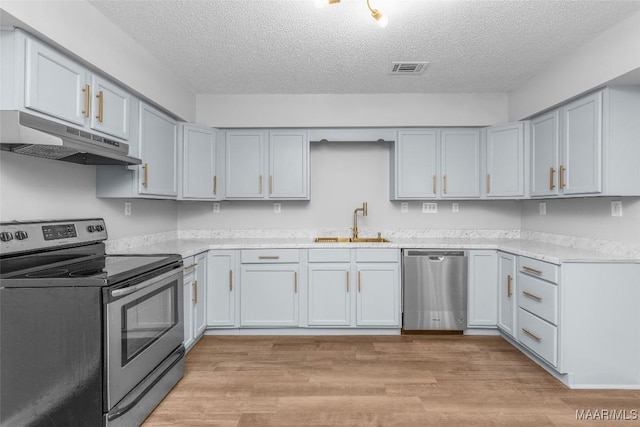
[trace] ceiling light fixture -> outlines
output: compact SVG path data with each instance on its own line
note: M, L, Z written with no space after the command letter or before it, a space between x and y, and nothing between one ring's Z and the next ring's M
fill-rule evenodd
M383 28L387 26L388 22L388 17L384 15L376 9L372 8L370 4L369 0L366 0L367 4L367 6L369 9L371 13L373 18L377 21L379 26Z
M370 0L366 0L367 7L371 13L372 17L377 21L379 26L383 28L387 26L388 22L388 17L382 14L379 10L375 9L370 6ZM321 8L327 5L339 3L342 0L315 0L316 7Z

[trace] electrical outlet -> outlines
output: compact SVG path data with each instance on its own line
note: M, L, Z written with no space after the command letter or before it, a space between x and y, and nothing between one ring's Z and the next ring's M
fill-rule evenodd
M452 204L452 212L454 213L458 213L459 211L459 203L455 202L453 203Z
M404 202L402 203L401 204L401 213L408 213L409 209L409 205L408 202Z
M425 213L437 213L437 203L423 203L423 207L422 212Z
M216 202L214 203L213 204L213 213L218 214L216 213L220 213L220 203Z
M281 213L281 203L274 203L273 205L274 213L278 214Z
M130 216L132 212L132 209L131 202L125 202L124 205L124 215L126 216Z
M539 214L542 215L546 215L546 202L540 202L539 205Z
M622 217L622 201L611 201L611 216L614 217Z

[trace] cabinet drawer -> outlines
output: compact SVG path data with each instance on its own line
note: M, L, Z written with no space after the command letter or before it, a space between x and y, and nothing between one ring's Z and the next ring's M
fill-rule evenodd
M518 338L520 342L555 367L557 366L557 327L554 326L521 308L518 308Z
M558 266L550 263L520 256L518 259L518 270L522 273L554 283L558 283Z
M349 249L309 249L308 254L308 261L320 263L325 262L350 262L350 258L351 258Z
M558 316L557 292L558 286L519 272L518 279L518 302L519 306L532 313L556 325Z
M356 249L356 262L399 262L399 250L397 249L384 248L378 249L360 248L362 249Z
M299 249L250 249L241 251L241 263L245 264L258 263L299 263Z
M191 257L187 257L183 258L184 273L187 274L191 272L195 271L196 264L195 261L195 256L189 256Z

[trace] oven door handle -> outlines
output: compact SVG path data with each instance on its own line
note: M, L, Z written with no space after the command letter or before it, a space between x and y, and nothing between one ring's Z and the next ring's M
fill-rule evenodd
M174 275L181 273L181 270L179 271L172 270L157 276L155 276L144 282L139 284L111 291L112 298L119 298L136 292L140 290L153 285L159 281L163 280Z

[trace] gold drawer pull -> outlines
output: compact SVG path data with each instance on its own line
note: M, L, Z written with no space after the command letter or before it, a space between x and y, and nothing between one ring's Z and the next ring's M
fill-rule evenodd
M96 117L101 124L103 121L104 99L104 95L103 91L99 91L98 95L96 96L98 99L98 114Z
M233 289L233 272L231 269L229 272L229 291L231 292Z
M213 180L213 194L216 195L217 195L217 176L214 175Z
M538 342L541 342L542 338L525 328L522 328L522 331Z
M358 291L360 294L361 290L361 273L362 272L358 271L357 284L358 284Z
M85 107L83 111L82 112L85 118L88 118L90 115L90 105L91 101L90 94L91 90L90 89L90 85L86 84L82 90L84 93L85 100L84 98Z
M560 164L559 171L559 187L560 189L564 189L566 187L565 178L564 176L566 171L566 168L561 165Z
M433 178L433 193L436 194L437 190L437 177L434 173Z
M491 190L490 189L490 174L487 174L486 177L486 188L487 194L490 194Z
M260 175L259 176L259 194L262 194L263 192L263 178L262 174Z
M349 291L350 285L349 281L350 283L349 276L349 271L346 271L346 288L347 294Z
M193 299L193 303L196 303L197 305L198 297L198 284L197 280L194 280L193 285L192 283L194 294Z
M544 273L540 270L525 266L522 267L522 268L524 271L538 275L542 275Z
M551 190L555 189L555 185L554 180L555 169L552 167L550 167L549 176L549 190Z
M523 294L528 297L537 301L542 301L543 298L541 297L526 291L522 291Z
M146 163L142 166L143 170L143 181L142 185L145 189L146 188L148 187L148 164Z
M443 193L446 194L447 192L447 177L446 173L443 177Z
M512 277L513 276L509 275L507 277L507 297L511 297L512 295Z
M272 194L273 192L273 177L271 174L269 177L269 194Z
M194 264L191 264L187 266L184 267L184 270L188 270L193 268L196 267L197 264L193 263Z
M294 272L294 293L296 293L297 295L298 289L298 285L297 272Z
M260 258L258 259L263 260L276 260L280 258L279 256L275 255L262 255L258 257Z

